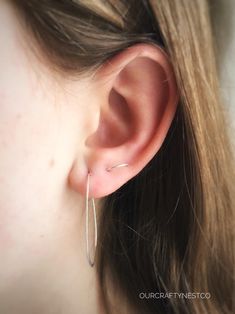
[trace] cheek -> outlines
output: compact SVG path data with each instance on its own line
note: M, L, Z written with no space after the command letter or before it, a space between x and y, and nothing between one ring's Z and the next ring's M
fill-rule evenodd
M52 108L45 100L35 97L33 102L19 94L17 98L17 106L15 100L5 99L6 103L0 102L0 223L0 259L1 263L0 274L3 283L9 276L13 281L15 276L22 272L27 271L30 263L35 264L49 254L46 243L52 241L52 236L56 223L56 210L59 198L55 187L55 183L63 180L58 176L57 169L58 160L57 150L60 151L58 146L58 122L55 113ZM54 167L50 167L50 162L53 159L55 163ZM0 291L3 288L0 282Z
M0 220L4 226L0 231L12 226L17 220L20 225L22 215L29 212L29 205L32 201L37 202L39 197L38 194L43 192L43 178L47 180L47 171L48 159L51 157L55 138L55 117L53 120L53 107L45 92L47 83L43 86L45 79L41 72L37 71L37 65L34 59L30 59L28 54L22 44L23 38L18 31L19 27L8 6L2 6L0 12L1 23L0 32L0 104L0 212Z
M39 144L39 139L26 120L26 116L24 120L19 113L8 115L4 115L1 111L0 126L0 188L2 192L0 198L2 201L3 196L9 193L10 199L14 199L15 197L20 191L23 185L27 184L27 176L33 175L32 170L32 162L35 157L32 152L36 153L37 143ZM29 115L27 119L31 119ZM2 202L0 202L0 210L1 206ZM8 103L9 107L12 104Z
M47 256L53 253L53 245L59 229L64 230L64 218L68 204L64 192L67 182L67 175L70 170L75 150L73 137L74 131L73 125L77 125L77 116L72 112L67 110L67 104L63 109L60 105L59 94L55 89L50 77L46 75L40 64L36 63L34 59L29 60L15 38L15 29L10 21L3 21L7 15L0 9L0 37L0 170L0 293L5 283L4 279L27 271L30 265L35 265L43 260Z
M72 136L74 132L72 120L76 124L76 115L67 110L67 106L62 107L60 97L51 84L40 84L37 78L32 79L34 74L30 75L31 80L22 79L19 86L16 73L10 82L0 85L0 209L0 258L1 264L0 277L6 273L10 273L14 267L26 267L33 260L37 261L48 255L46 242L53 241L54 236L64 223L61 217L66 214L66 199L63 194L66 190L67 176L70 170L74 154L74 140ZM53 90L56 95L52 94Z
M34 96L34 100L27 98L23 92L10 97L5 91L5 96L1 98L0 105L0 207L0 252L4 252L3 247L10 247L18 242L21 243L25 239L25 243L30 240L30 236L40 231L37 226L40 224L39 213L41 217L45 218L43 210L48 199L47 189L52 181L52 172L48 171L48 166L49 160L53 157L56 137L56 124L50 111L48 104ZM21 91L27 90L27 86L22 87ZM38 210L41 205L41 211Z

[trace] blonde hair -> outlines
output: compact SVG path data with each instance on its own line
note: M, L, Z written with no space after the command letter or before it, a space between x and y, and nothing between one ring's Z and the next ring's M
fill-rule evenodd
M138 42L146 42L160 45L169 55L174 68L180 95L180 101L176 115L162 148L140 174L128 182L118 190L103 200L102 215L100 223L99 255L97 269L108 312L112 313L111 302L106 291L108 287L106 275L110 273L122 293L128 297L129 302L136 309L135 313L233 313L234 257L233 249L234 163L226 128L223 105L220 98L218 78L208 1L202 0L150 0L126 1L122 0L96 1L75 0L53 1L20 0L14 2L26 18L27 22L51 65L63 72L77 74L95 69L124 49ZM140 299L138 293L143 292L210 292L211 299L178 299L158 300Z

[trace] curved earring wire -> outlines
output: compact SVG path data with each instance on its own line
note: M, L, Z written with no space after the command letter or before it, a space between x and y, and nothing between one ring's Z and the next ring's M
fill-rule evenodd
M95 231L94 238L94 256L92 260L91 257L89 245L89 198L90 178L90 174L89 171L87 177L86 194L86 198L85 203L86 203L85 207L86 215L86 253L88 262L92 268L94 265L97 243L97 237L98 239L97 232L97 223L96 208L94 198L91 198L93 212L94 224L94 233ZM108 171L112 171L113 168L117 168L121 167L128 166L127 162L122 164L115 165L113 166L105 169Z
M112 171L113 168L117 168L129 166L127 163L123 163L121 164L115 165L111 167L105 169L109 172Z
M94 198L91 198L93 212L94 222L95 233L94 238L94 256L93 261L91 258L89 244L89 188L90 182L89 177L90 179L90 174L88 173L87 177L86 196L86 251L88 263L89 263L92 268L94 265L95 256L97 244L97 223L96 210Z

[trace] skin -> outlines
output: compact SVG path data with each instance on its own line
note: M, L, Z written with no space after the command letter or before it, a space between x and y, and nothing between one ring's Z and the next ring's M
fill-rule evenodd
M137 45L115 57L112 62L101 67L95 75L71 80L67 77L53 73L48 66L33 55L16 12L7 1L0 1L0 8L0 141L0 262L0 313L9 314L61 313L74 314L104 313L99 301L95 268L91 268L86 260L85 241L85 220L84 203L88 170L92 173L89 195L95 197L99 213L99 200L113 192L141 171L148 162L157 152L165 138L176 109L178 98L174 75L166 54L156 47L148 45ZM106 168L126 161L130 165L107 173Z

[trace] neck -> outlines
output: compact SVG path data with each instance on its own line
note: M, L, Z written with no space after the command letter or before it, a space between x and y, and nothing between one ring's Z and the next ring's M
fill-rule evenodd
M84 218L80 221L74 217L65 223L65 217L62 218L63 224L59 225L52 229L51 234L44 235L41 240L42 245L29 252L27 257L21 256L27 262L20 272L3 281L8 284L2 289L5 293L0 295L0 313L9 314L49 314L55 313L78 314L101 313L98 304L96 269L89 266L86 258L85 241L85 222Z

